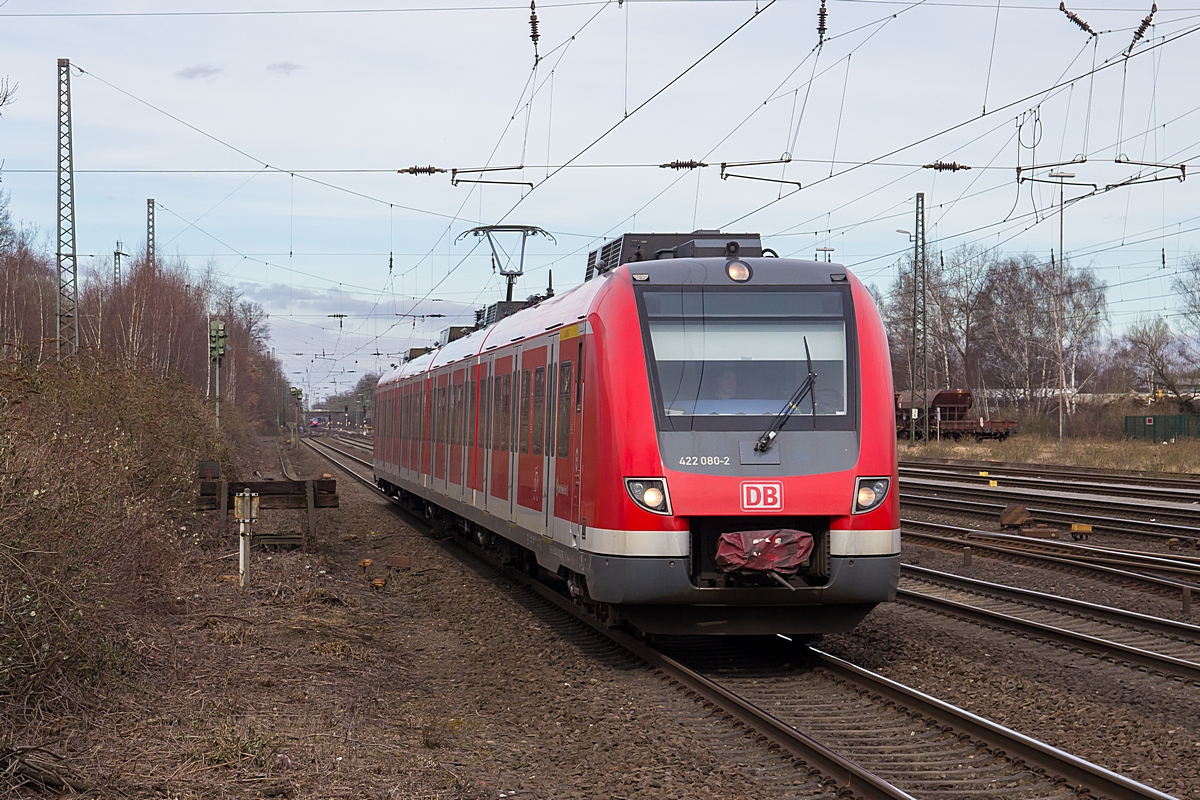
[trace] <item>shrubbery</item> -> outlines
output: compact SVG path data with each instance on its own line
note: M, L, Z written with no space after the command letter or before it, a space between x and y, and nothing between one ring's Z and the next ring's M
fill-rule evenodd
M0 749L24 738L47 718L90 705L96 685L122 677L135 668L138 659L129 644L131 620L168 609L173 595L164 592L165 577L183 561L199 554L200 534L190 515L197 460L216 457L228 464L228 447L211 426L211 413L197 390L181 378L161 378L146 370L127 369L84 357L77 364L36 368L24 362L7 362L0 370L0 641Z

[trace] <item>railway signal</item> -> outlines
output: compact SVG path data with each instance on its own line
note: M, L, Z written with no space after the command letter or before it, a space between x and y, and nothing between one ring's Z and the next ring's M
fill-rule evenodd
M223 356L226 351L226 331L225 322L220 320L210 320L209 331L210 352L209 357L211 366L215 367L215 426L219 431L220 385L219 381L220 373L220 368L223 364Z

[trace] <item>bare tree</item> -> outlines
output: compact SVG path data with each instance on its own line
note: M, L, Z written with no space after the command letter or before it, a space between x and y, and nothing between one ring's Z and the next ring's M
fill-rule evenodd
M1168 323L1159 315L1139 321L1126 332L1126 339L1149 391L1159 387L1173 397L1189 412L1195 411L1197 370L1188 355L1185 342L1172 331Z
M0 78L0 116L2 116L2 109L6 106L10 105L15 102L15 96L19 85L14 83L10 85L8 77Z

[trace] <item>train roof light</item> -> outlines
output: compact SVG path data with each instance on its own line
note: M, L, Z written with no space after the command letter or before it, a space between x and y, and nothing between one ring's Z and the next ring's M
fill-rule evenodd
M737 260L733 260L728 263L726 267L726 272L729 278L737 282L747 282L752 276L752 271L748 263Z

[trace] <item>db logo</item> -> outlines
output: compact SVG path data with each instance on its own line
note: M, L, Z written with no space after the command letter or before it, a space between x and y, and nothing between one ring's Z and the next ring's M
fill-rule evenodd
M776 481L766 482L742 482L741 487L741 510L746 511L781 511L783 507L783 483Z

